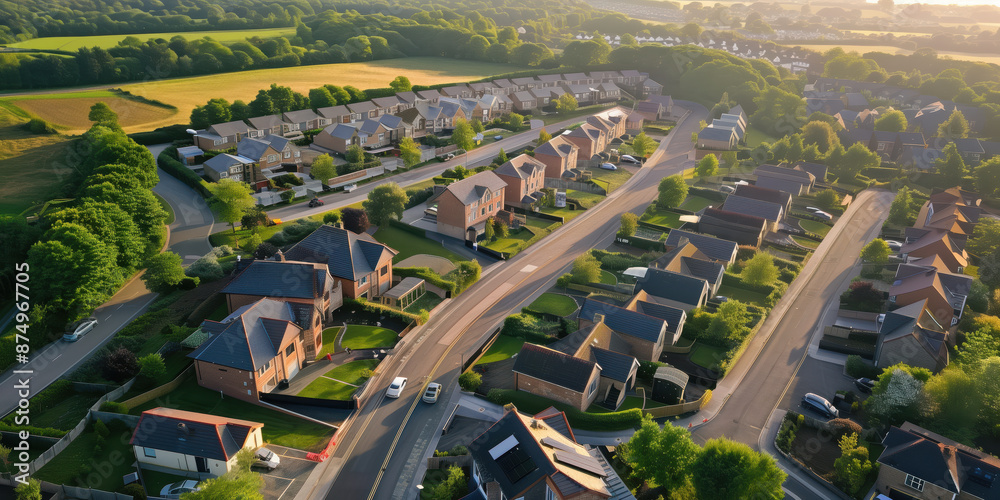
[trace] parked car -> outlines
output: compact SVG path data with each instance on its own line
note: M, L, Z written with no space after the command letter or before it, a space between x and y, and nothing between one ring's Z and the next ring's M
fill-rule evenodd
M830 214L826 212L822 211L818 211L813 213L813 215L821 219L826 220L832 220L833 216Z
M325 205L324 201L318 198L314 198L309 201L308 206L308 207L312 208Z
M423 396L422 397L422 401L432 404L437 402L442 388L441 384L437 383L430 383L427 387Z
M503 139L504 138L503 136L498 134L493 137L495 141L498 141Z
M730 194L735 193L736 189L734 187L726 185L722 185L719 189L721 192L728 193Z
M159 497L173 499L179 499L182 494L201 490L197 486L198 482L194 480L185 480L166 485L161 489Z
M816 207L807 206L806 208L805 206L805 210L811 213L819 212L823 211L822 210Z
M280 456L267 448L261 447L256 451L255 455L256 461L254 465L267 468L270 471L276 469L280 463Z
M723 303L728 302L729 298L725 296L719 295L717 295L712 299L716 302Z
M399 398L403 391L407 382L407 377L396 377L387 389L386 396L392 398Z
M640 164L641 162L637 159L634 157L630 155L622 155L621 157L621 161L624 162L636 164Z
M863 393L870 394L875 384L875 381L869 378L859 378L854 381L855 386Z
M839 411L826 399L814 393L808 393L803 396L801 404L804 408L810 409L822 415L827 418L835 418L839 417Z
M601 169L615 171L613 170L617 170L617 166L613 164L609 163L602 163L600 166Z
M64 333L63 340L69 342L74 342L78 340L95 328L98 323L97 317L91 317L80 322L72 332Z
M897 241L893 240L885 240L891 250L896 252L900 251L902 246L902 242Z

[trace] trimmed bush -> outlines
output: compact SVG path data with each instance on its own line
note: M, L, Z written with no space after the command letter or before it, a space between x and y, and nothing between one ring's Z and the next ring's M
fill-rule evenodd
M358 300L344 297L343 302L343 306L357 306L370 313L383 314L394 318L404 323L414 322L420 325L420 316L389 307L381 304L372 302L362 299Z
M99 408L100 411L112 413L127 414L129 413L129 408L123 403L111 401L103 402Z
M479 388L482 383L482 378L480 374L470 370L460 375L459 379L459 383L463 390L470 392L474 392Z
M177 147L171 146L163 150L157 157L157 165L166 172L179 180L193 189L204 198L208 199L212 196L207 187L207 183L192 170L181 163L177 158Z
M847 357L845 368L848 375L855 378L868 378L875 379L879 377L882 371L881 369L874 366L859 356L859 355L852 354Z
M123 486L120 491L120 493L132 496L133 500L147 500L147 495L141 484L137 483L131 483L131 484Z
M29 132L40 135L45 134L56 134L58 133L49 123L42 119L37 118L33 118L24 125Z

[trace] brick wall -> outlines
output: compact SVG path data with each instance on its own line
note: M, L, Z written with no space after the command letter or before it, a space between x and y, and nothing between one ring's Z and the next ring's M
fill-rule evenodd
M599 372L595 367L587 381L585 392L581 393L532 377L527 376L519 373L515 373L515 385L516 389L564 403L572 405L582 411L586 410L594 400L600 391L596 390L587 397L586 391L590 389L591 383L599 377Z

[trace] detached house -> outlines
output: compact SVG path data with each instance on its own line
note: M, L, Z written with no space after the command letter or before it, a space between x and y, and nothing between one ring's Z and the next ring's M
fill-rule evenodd
M203 164L204 175L215 182L228 178L238 182L243 182L251 185L256 189L267 185L267 180L261 173L256 164L256 160L239 155L234 155L223 153L207 160Z
M757 167L754 172L757 177L756 186L779 190L787 192L795 196L800 196L804 194L809 194L815 183L816 177L805 171L765 164Z
M666 338L667 324L665 320L635 311L591 299L587 299L580 310L579 317L581 330L599 323L599 319L630 347L626 352L638 359L646 361L657 361L662 353L664 344L673 344L674 338Z
M782 208L782 213L787 215L791 207L792 197L789 193L773 189L766 188L748 184L741 184L736 186L735 195L740 197L753 199L778 205Z
M764 236L768 229L768 221L761 217L711 208L707 208L700 218L698 226L699 231L707 234L734 241L740 244L755 246L760 246Z
M889 304L900 307L919 302L927 301L926 307L933 313L936 320L946 329L957 324L961 318L973 281L971 276L949 273L943 261L937 255L899 265L889 293Z
M287 132L288 132L290 124L286 123L279 115L266 115L268 116L254 117L248 120L254 128L260 131L261 135L282 135Z
M513 105L514 110L520 112L535 110L538 106L538 99L534 94L528 91L519 91L510 95Z
M644 277L638 279L635 286L635 291L640 300L646 301L677 308L687 311L703 306L707 302L709 293L709 286L706 280L677 273L653 268L648 268ZM644 294L639 296L640 291Z
M608 141L606 134L600 129L589 123L586 123L568 133L561 136L578 147L578 161L589 161L595 155L604 151Z
M240 142L237 151L238 155L253 160L262 171L279 166L284 163L301 163L301 151L288 139L274 135L269 135L260 139L248 138Z
M492 171L485 171L451 184L437 192L427 202L438 202L437 219L437 232L457 239L474 241L483 233L487 220L503 208L507 183Z
M713 260L698 249L697 245L684 240L680 245L669 251L652 263L650 267L673 272L705 280L709 285L709 295L715 295L722 283L722 279L726 268L725 264Z
M735 128L730 127L726 128L707 127L698 132L697 140L697 147L702 150L717 151L727 151L735 149L739 141Z
M289 124L288 131L303 131L316 129L326 124L324 118L311 109L303 109L305 110L291 111L283 113L282 117L285 122Z
M665 242L665 247L668 252L689 243L694 246L711 261L718 262L727 267L735 262L738 249L738 245L736 242L707 235L678 229L674 229L669 233Z
M345 296L356 299L360 297L372 299L383 294L390 288L392 281L392 260L398 252L376 240L366 233L358 234L348 230L324 224L285 253L285 259L292 261L326 264L330 275L339 282Z
M734 194L728 196L721 210L723 210L743 215L758 217L767 221L766 228L767 232L773 232L777 230L777 225L783 220L785 213L782 205L766 201L762 201L754 198L745 197Z
M540 190L544 187L545 169L545 164L526 154L522 154L509 160L493 171L498 176L506 183L504 198L505 205L524 209L528 209L542 198L543 194Z
M570 170L576 168L577 164L579 147L563 136L558 136L534 149L535 159L545 165L545 177L552 178L562 178L565 173Z
M205 130L201 131L194 135L194 144L203 150L224 150L232 148L235 144L248 137L256 137L263 134L254 128L251 127L241 120L212 125Z
M947 326L941 325L927 307L927 301L923 300L886 313L880 325L874 358L875 366L883 368L902 362L912 366L922 367L936 373L946 367L949 361L948 345L949 341Z
M939 257L950 272L955 273L961 273L969 264L969 257L965 250L965 244L966 238L952 234L946 230L939 229L927 230L918 229L914 231L907 231L907 237L900 250L901 255L905 259Z

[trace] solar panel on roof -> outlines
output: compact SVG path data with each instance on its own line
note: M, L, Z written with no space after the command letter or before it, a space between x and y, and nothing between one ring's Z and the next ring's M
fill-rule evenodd
M604 469L597 460L590 456L586 456L570 452L555 452L554 457L557 461L600 476L606 476Z
M566 451L572 452L573 448L550 437L544 437L539 441L544 445L561 450Z
M533 471L537 469L537 466L527 453L518 446L511 449L496 459L496 462L511 483L515 484Z

